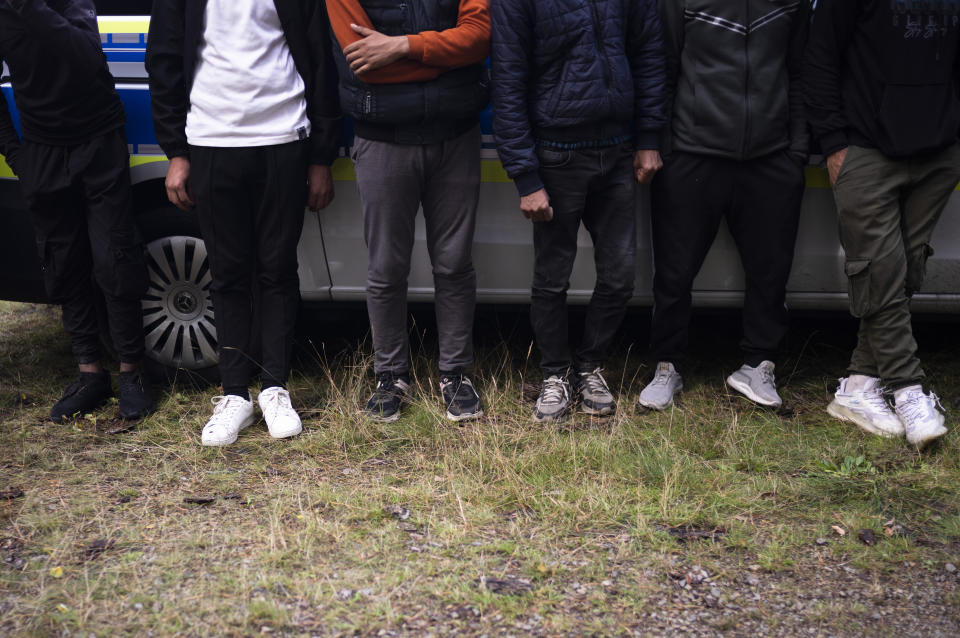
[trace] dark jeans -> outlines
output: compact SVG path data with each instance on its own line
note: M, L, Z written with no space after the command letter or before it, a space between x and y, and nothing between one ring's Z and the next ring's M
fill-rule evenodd
M627 304L633 293L636 263L636 186L632 165L633 153L628 143L614 147L579 150L556 150L539 147L540 172L554 212L552 221L533 223L535 258L531 300L531 320L536 340L541 353L541 369L544 375L565 374L571 365L566 295L577 250L577 236L582 221L592 239L597 280L588 308L583 336L575 355L577 369L592 369L603 364L625 314Z
M445 372L462 372L470 369L474 363L473 326L476 297L476 276L472 259L472 251L480 183L480 130L477 126L459 137L435 144L403 145L355 137L353 156L364 221L364 234L369 253L367 284L367 306L372 330L375 372L407 373L409 368L407 314L408 278L415 239L415 220L421 205L425 221L427 246L432 265L439 344L439 369Z
M290 371L294 330L299 304L299 287L297 249L304 219L307 193L307 147L305 141L272 146L232 148L191 147L191 179L196 207L209 258L212 278L211 291L214 306L220 357L219 365L224 392L245 395L252 376L257 341L261 347L260 369L264 387L285 384ZM261 324L259 334L251 331L255 305L259 312Z
M742 351L746 365L756 366L764 360L773 360L788 329L788 312L785 304L786 284L791 270L805 180L802 166L784 151L749 161L738 161L676 151L666 159L664 167L654 180L652 192L652 223L655 269L653 290L655 303L651 331L651 353L657 360L670 362L679 368L683 362L687 348L693 283L715 238L723 216L738 248L745 274Z
M94 278L104 296L111 339L121 363L137 363L143 358L144 346L141 301L148 283L141 239L133 221L128 149L123 129L118 129L86 143L66 147L24 142L18 158L19 177L35 230L38 249L43 269L46 292L51 301L62 306L63 324L70 337L73 354L79 364L95 363L100 359L99 328L95 300Z
M850 146L833 188L838 210L840 237L846 256L845 268L852 314L860 319L858 342L851 358L849 372L880 378L887 387L895 389L920 383L924 375L913 334L909 304L910 297L921 288L925 276L927 260L933 251L929 244L939 218L960 178L960 145L953 145L938 153L897 160L888 158L876 149Z

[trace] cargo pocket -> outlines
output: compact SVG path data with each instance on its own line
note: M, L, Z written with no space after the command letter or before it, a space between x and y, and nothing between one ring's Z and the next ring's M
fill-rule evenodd
M111 246L112 272L100 272L98 280L105 291L109 291L116 298L131 300L140 300L146 292L148 285L148 280L143 247L139 245Z
M928 258L934 254L934 249L928 244L924 243L914 249L908 256L906 284L906 294L909 297L916 293L921 289L926 275Z
M871 259L848 259L845 263L845 273L848 278L848 296L850 304L850 312L854 317L861 318L870 313L870 269Z

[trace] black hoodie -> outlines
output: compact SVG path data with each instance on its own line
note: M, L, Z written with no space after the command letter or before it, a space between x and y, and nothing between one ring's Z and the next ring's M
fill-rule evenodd
M42 144L67 146L82 143L124 125L124 111L102 49L93 0L0 0L0 57L9 66L15 99L19 111L24 139ZM6 155L11 165L15 163L20 140L13 126L6 102L0 93L0 153Z
M851 144L878 149L888 157L899 158L940 150L956 142L960 125L960 97L958 93L958 55L960 51L960 0L818 0L805 61L804 80L809 120L823 153L828 155Z

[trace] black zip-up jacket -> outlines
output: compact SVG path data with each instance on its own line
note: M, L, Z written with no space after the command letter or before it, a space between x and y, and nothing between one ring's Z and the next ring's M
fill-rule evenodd
M668 104L672 106L671 125L662 148L746 161L786 149L798 159L806 159L809 139L801 85L803 51L809 27L809 0L661 0L667 58L667 80Z
M21 123L21 132L25 140L48 145L67 146L84 143L124 125L125 119L123 107L108 68L101 44L93 0L0 0L0 62L7 62ZM14 170L20 142L5 99L0 92L0 151Z
M958 73L960 62L960 2L952 0L818 0L806 56L804 78L809 119L823 153L827 155L853 144L877 149L892 159L940 150L956 142L960 128L960 105Z
M189 151L185 130L191 90L196 69L203 29L206 0L154 0L145 62L149 77L154 125L158 142L168 157L187 156ZM340 110L337 94L337 77L331 54L329 23L323 3L318 0L274 0L283 31L295 65L304 82L308 117L312 123L310 164L331 165L339 150Z

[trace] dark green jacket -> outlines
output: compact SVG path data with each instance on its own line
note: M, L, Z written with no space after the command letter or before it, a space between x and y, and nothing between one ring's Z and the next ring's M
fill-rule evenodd
M671 124L661 148L748 161L778 151L788 150L798 158L806 158L809 140L800 80L803 50L809 28L810 0L661 0L667 60L668 104L672 106Z

